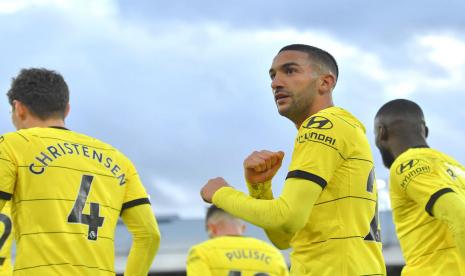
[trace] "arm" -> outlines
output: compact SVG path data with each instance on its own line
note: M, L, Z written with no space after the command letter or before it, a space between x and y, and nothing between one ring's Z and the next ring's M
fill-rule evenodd
M432 212L433 211L432 215L447 224L452 233L458 249L461 254L463 259L465 260L465 201L459 195L454 192L448 192L441 195L436 201L433 206Z
M254 184L247 181L247 185L250 196L257 199L262 199L269 200L273 199L273 196L271 186L271 181L267 181L262 183ZM294 235L292 234L286 233L282 231L269 229L265 229L265 233L270 240L277 248L282 249L286 249L290 248L290 241Z
M254 198L259 199L272 200L273 196L271 186L271 181L267 181L262 183L253 184L247 181L247 186L249 191L249 195ZM286 233L282 231L269 229L265 229L265 232L270 241L279 249L286 249L290 248L290 241L294 235L292 234Z
M271 179L280 167L282 162L283 154L279 152L275 153L267 151L262 151L260 152L254 152L245 159L244 166L246 182L249 193L250 196L257 199L264 199L269 200L273 199L272 186ZM290 248L290 241L294 235L282 231L269 229L265 229L265 232L271 242L280 249L285 249ZM263 175L263 169L266 165L271 171L268 175ZM251 181L260 181L258 184ZM261 169L260 165L265 165ZM268 162L268 166L267 166L266 162Z
M265 229L275 232L283 232L292 235L299 230L304 227L309 217L314 204L322 191L322 187L311 181L298 178L291 178L286 180L282 194L279 198L269 200L255 199L242 193L230 187L223 187L216 191L213 196L213 203L217 206L240 218ZM214 179L213 181L225 181L220 179Z
M210 276L212 275L210 270L208 266L204 261L198 249L194 248L190 250L187 261L187 268L186 266L187 274L189 276Z
M129 208L124 210L121 216L129 231L132 235L133 241L127 261L125 275L130 276L143 275L147 275L151 266L152 262L159 247L160 239L160 233L151 206L147 204L143 204Z

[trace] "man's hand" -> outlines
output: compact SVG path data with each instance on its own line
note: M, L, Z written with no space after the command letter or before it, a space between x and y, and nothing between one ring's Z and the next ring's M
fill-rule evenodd
M201 196L204 201L208 203L212 203L212 198L216 191L223 187L230 187L230 186L223 178L219 177L211 179L203 186L203 187L200 192Z
M245 159L243 164L246 179L249 183L254 184L262 183L272 179L278 170L281 166L284 156L284 152L280 151L276 152L266 151L268 150L263 150L259 152L255 151Z

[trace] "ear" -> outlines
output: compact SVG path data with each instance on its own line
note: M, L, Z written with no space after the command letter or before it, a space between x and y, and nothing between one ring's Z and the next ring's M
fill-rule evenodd
M29 112L28 108L21 102L17 100L13 100L13 111L11 112L14 112L16 116L22 120L24 120Z
M68 115L70 111L70 104L68 103L65 109L64 113L64 117L65 119Z
M216 225L212 223L208 223L207 226L207 232L210 238L212 238L216 236L217 234L217 229Z
M383 125L379 125L378 127L379 135L379 139L382 141L386 141L389 137L388 131L387 127Z
M425 124L425 138L427 138L429 134L429 129Z
M320 77L320 81L319 86L320 84L319 90L319 94L322 95L331 92L335 86L336 80L333 74L322 74Z

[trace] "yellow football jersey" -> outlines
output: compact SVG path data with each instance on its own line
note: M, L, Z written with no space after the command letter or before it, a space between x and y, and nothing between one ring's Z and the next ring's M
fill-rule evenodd
M1 211L0 216L0 276L9 276L13 273L11 261L11 255L12 239L13 241L12 235L13 233L11 217L10 202L8 201L5 205Z
M94 138L62 128L30 128L3 135L0 140L0 197L4 199L12 199L12 209L17 251L14 268L14 275L114 275L114 234L118 218L124 209L141 204L149 204L148 196L132 163L121 153L113 147Z
M449 230L447 225L432 216L432 209L436 200L443 194L449 192L455 192L465 198L465 168L452 158L436 150L428 148L412 148L401 154L392 165L390 171L390 195L394 222L406 264L401 275L418 275L423 276L428 275L465 275L465 263L456 247L452 234Z
M251 237L233 236L223 236L214 238L194 246L190 250L187 261L187 275L190 276L254 276L281 276L288 275L288 269L281 253L276 248L265 242Z
M381 244L377 208L377 191L374 172L374 165L371 150L365 134L365 128L353 115L343 109L336 107L331 107L318 112L302 123L295 142L294 150L287 178L299 178L309 180L308 185L320 185L323 189L313 208L305 227L296 233L290 243L294 250L291 254L291 275L385 275L385 265L381 250Z

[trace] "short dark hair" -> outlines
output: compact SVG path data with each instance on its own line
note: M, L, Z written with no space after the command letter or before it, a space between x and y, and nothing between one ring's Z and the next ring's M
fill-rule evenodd
M316 47L308 45L302 44L292 44L284 47L280 49L279 53L286 51L298 51L302 52L307 53L312 60L318 64L325 66L332 72L335 74L336 81L338 78L338 66L336 61L334 57L326 51Z
M16 78L12 79L11 87L7 93L8 99L10 104L13 105L13 101L16 100L24 104L34 115L43 120L53 117L59 117L64 118L66 108L69 101L69 92L68 87L63 77L58 72L42 68L31 68L27 69L22 69Z
M384 104L378 111L375 117L385 116L396 117L403 118L401 119L413 118L417 120L424 120L424 115L422 110L420 106L416 103L412 101L405 99L395 99Z
M227 212L220 208L212 204L207 210L206 216L205 218L206 223L212 215L213 216L216 213L227 213Z

